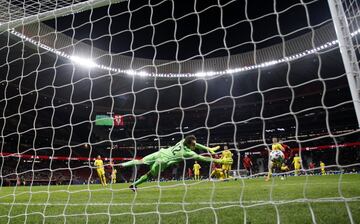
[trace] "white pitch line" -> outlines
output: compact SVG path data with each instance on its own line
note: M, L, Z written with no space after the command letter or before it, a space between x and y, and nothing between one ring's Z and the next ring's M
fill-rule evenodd
M299 203L326 203L333 202L337 203L350 202L356 202L360 201L360 197L348 198L341 198L338 197L334 198L324 198L314 199L302 198L291 200L276 200L272 201L262 200L252 200L234 201L212 202L158 202L150 203L152 202L146 203L8 203L0 202L0 205L4 205L27 206L140 206L163 205L239 205L240 203L253 204L276 204Z

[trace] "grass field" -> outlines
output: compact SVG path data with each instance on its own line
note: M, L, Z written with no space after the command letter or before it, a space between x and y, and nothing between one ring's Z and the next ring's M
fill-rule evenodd
M354 223L360 223L360 175L356 174L346 175L312 176L291 177L283 181L278 178L266 183L262 178L256 179L234 180L223 182L214 182L204 181L200 182L188 181L184 182L180 181L166 182L160 184L161 189L157 183L146 183L135 194L128 189L128 184L117 184L104 187L97 185L51 186L17 187L0 187L0 223L89 223L194 223L245 223L273 223L277 223L278 219L282 223L331 223L350 223L350 216Z

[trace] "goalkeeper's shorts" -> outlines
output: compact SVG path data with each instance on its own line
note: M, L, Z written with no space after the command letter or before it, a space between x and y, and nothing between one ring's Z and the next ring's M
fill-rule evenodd
M156 162L157 162L160 156L159 152L155 152L155 153L150 154L146 156L143 158L144 164L151 166L152 165Z

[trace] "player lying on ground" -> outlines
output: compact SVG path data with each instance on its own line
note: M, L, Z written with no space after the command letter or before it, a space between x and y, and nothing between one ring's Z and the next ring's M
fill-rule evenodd
M266 178L266 181L269 181L272 174L272 170L277 167L280 167L281 165L284 161L284 156L283 151L285 150L281 144L279 143L277 138L272 138L272 143L273 141L272 148L272 149L269 156L268 170L268 174Z
M214 159L210 157L205 157L198 154L192 151L196 149L204 150L208 151L212 153L220 148L219 146L211 148L202 145L196 142L196 137L193 135L191 135L180 141L174 146L160 150L147 156L140 160L132 160L118 165L121 167L127 167L144 164L150 166L150 170L146 174L142 176L129 187L135 192L137 186L142 183L147 181L152 177L156 177L169 166L176 164L186 159L192 159L206 162L225 163L228 161L219 159Z

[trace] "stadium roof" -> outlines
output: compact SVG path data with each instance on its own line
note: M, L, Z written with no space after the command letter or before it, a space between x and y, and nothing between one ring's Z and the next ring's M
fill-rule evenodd
M73 62L86 64L115 73L124 73L130 75L175 76L208 76L243 71L296 59L321 50L325 50L335 44L335 32L324 3L320 1L308 2L303 5L296 2L290 3L277 3L275 13L273 4L263 2L260 8L249 2L247 6L236 2L229 2L218 6L216 2L199 3L190 1L179 6L177 0L171 6L164 2L145 2L114 4L108 7L98 8L103 5L103 1L86 3L81 1L71 6L71 10L78 13L74 15L65 15L62 10L70 7L66 0L62 5L57 6L42 4L37 10L40 16L29 19L24 19L28 25L19 26L12 33L24 39L26 44L35 49L39 47L57 54ZM157 37L152 37L146 34L149 24L140 25L142 17L149 18L154 30L149 33L156 32L171 39L163 39L159 44ZM185 56L170 47L166 49L167 54L162 55L160 50L168 41L172 42L176 41L179 49L185 48L187 52L195 51L191 55ZM147 47L149 37L153 42L153 48L158 50L148 60L137 53ZM192 38L197 33L203 40L199 43L198 50L194 46L181 44L188 38ZM170 18L178 18L177 30L166 30L162 25ZM221 16L217 10L212 12L213 8L223 10L224 16L224 25L219 24L213 17ZM16 7L24 14L29 13L30 4L24 9L13 3L12 10L16 16ZM120 34L130 31L133 37L125 41L118 38ZM190 33L182 38L167 36L180 32ZM319 19L312 14L304 16L303 9L314 10ZM58 10L58 18L52 19L55 14L50 12L45 12L45 8ZM143 42L136 43L138 38L138 31L144 32ZM209 39L207 35L215 34L219 29L225 32ZM171 17L165 13L166 9L173 9L175 13ZM185 26L181 26L181 21L188 18L192 18ZM212 24L213 29L203 28L206 23ZM269 28L278 32L269 37ZM172 59L163 60L157 59L167 55ZM243 27L243 23L249 23L251 30ZM299 21L307 19L308 23L301 22L304 27L299 26ZM198 26L198 30L189 30L194 24ZM287 19L295 17L299 18L289 23ZM229 22L231 16L239 19ZM233 11L233 7L239 10L236 15ZM149 15L148 8L155 11ZM197 12L198 20L192 17ZM271 21L271 28L268 27L267 21ZM243 41L231 44L236 39ZM175 58L168 55L176 52ZM137 17L137 13L143 14L141 18ZM135 42L130 47L128 41ZM221 46L226 40L227 46ZM274 15L279 17L274 21ZM134 47L140 43L140 48ZM244 13L244 6L248 11ZM213 16L206 15L213 12ZM120 46L125 49L119 51ZM124 26L127 21L130 25ZM123 1L113 1L117 3Z
M109 54L109 52L96 48L91 45L84 43L88 40L76 40L56 31L47 25L41 23L29 25L20 28L13 33L18 37L23 37L29 46L34 48L40 45L46 50L49 50L58 55L72 60L74 56L81 58L89 65L90 60L86 62L85 58L91 58L93 62L97 64L100 69L110 70L111 72L118 73L134 74L142 75L142 72L147 74L176 76L180 74L192 76L198 72L226 72L232 70L236 73L241 71L240 68L254 69L256 65L265 66L274 64L278 60L284 62L297 59L319 51L325 51L336 43L336 35L332 23L328 23L313 31L287 41L264 48L255 50L256 54L252 51L239 54L222 57L176 61L172 60L157 60L138 58L116 54Z

